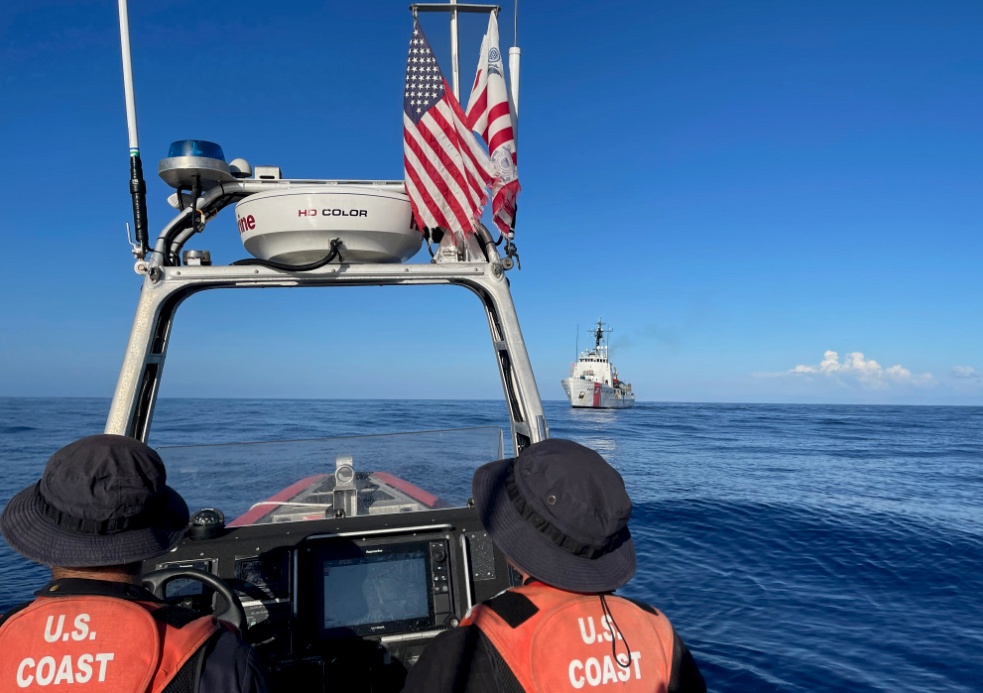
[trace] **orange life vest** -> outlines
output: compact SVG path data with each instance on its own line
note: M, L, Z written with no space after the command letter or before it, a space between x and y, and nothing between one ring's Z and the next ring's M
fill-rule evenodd
M488 637L527 693L564 690L666 691L670 680L673 656L674 633L669 620L659 612L650 613L627 600L610 595L603 596L609 610L606 614L600 596L566 592L538 582L509 590L527 598L539 610L514 627L487 605L476 606L461 625L475 624Z
M157 603L129 601L113 597L87 596L40 597L27 607L11 615L0 628L0 691L91 691L95 693L160 693L195 653L220 627L213 617L207 616L193 620L182 627L173 626L154 618L152 612L166 605Z

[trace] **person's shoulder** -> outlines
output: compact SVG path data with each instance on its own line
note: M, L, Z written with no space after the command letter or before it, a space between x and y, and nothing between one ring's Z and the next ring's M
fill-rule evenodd
M512 628L516 628L525 622L537 613L539 609L533 601L521 591L516 589L508 589L475 607L476 610L486 609L495 613L507 624Z
M633 598L617 595L622 599L630 603L644 611L652 615L665 617L663 613L655 607L645 602Z
M32 602L26 602L15 606L0 615L0 627L12 616L17 613L30 606Z

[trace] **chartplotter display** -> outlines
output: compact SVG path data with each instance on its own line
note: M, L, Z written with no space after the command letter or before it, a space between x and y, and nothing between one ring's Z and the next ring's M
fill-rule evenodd
M324 603L322 628L327 631L375 624L379 625L430 618L429 584L427 563L428 551L421 547L407 551L392 551L384 549L368 549L363 556L349 558L327 559L322 562Z
M357 635L405 633L431 629L446 620L449 604L446 582L447 568L446 563L447 545L445 541L414 540L382 542L328 542L313 549L308 568L316 594L315 612L307 617L317 619L316 630L321 639ZM435 609L435 594L443 601Z

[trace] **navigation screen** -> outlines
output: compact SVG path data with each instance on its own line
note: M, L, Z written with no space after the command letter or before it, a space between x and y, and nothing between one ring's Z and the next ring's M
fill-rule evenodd
M429 593L430 589L427 567L427 552L424 548L394 552L383 549L366 548L364 555L323 560L323 589L324 601L322 629L328 631L340 628L353 628L364 631L385 630L385 624L428 619L430 615Z

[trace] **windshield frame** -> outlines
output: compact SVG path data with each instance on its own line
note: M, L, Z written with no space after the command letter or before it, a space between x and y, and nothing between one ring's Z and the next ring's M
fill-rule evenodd
M522 336L507 280L499 263L494 261L417 264L365 264L329 265L307 272L289 272L261 266L202 266L156 267L146 272L120 376L104 432L130 436L144 441L148 439L175 317L181 304L193 295L212 289L289 288L309 287L440 285L464 287L478 296L488 320L489 332L510 417L512 454L549 436L535 378Z

